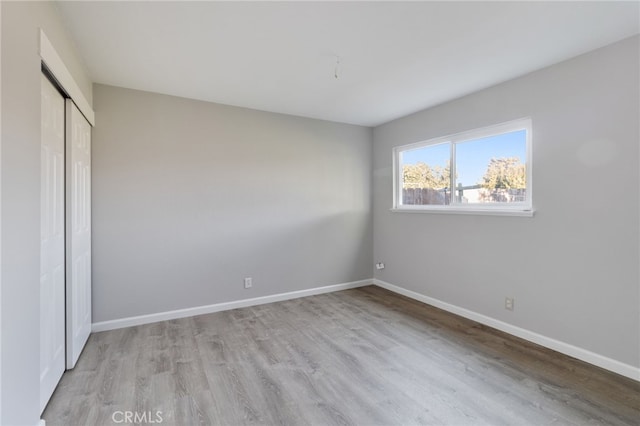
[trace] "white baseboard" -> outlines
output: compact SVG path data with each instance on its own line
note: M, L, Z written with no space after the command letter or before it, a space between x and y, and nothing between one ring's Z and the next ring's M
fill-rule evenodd
M635 367L576 346L539 334L504 322L418 293L374 278L373 284L391 291L444 310L488 326L575 358L635 380L640 382L640 368Z
M326 286L260 297L189 308L157 313L94 323L92 325L92 332L98 332L174 319L182 318L211 313L270 303L327 293L360 287L373 284L373 279L367 279L358 281L340 284Z
M589 363L635 380L640 381L640 368L635 367L590 351L504 322L421 294L377 279L369 279L358 281L260 297L151 314L93 323L92 332L104 331L205 314L299 298L360 287L373 284L391 291L408 297L491 327Z

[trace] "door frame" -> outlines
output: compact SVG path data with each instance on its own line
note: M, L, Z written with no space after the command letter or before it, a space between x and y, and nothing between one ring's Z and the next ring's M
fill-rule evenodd
M40 29L39 48L39 53L43 64L55 80L58 85L76 105L80 111L85 117L92 127L95 126L95 113L70 72L42 29Z

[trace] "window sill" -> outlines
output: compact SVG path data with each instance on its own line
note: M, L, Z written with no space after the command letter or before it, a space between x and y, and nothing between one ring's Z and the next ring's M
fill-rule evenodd
M466 208L429 208L421 207L413 208L404 206L402 207L389 209L392 213L422 213L433 214L476 215L505 216L528 217L534 217L534 209L496 209Z

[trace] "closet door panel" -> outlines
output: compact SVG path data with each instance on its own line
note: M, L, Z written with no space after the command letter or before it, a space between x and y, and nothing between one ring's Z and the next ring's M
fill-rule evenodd
M44 410L65 369L65 205L64 201L65 153L65 100L47 78L43 75L41 79L41 236L40 281L40 410Z
M67 302L67 369L74 367L91 332L91 126L71 100L67 98L66 103L67 135L66 149L67 199Z

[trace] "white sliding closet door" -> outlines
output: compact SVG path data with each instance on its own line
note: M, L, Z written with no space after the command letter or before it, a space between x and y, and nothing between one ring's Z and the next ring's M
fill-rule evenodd
M66 108L67 131L66 138L66 157L67 255L67 306L67 369L74 367L91 332L91 127L71 99L66 99Z
M40 272L40 411L44 410L65 369L65 255L64 190L65 122L65 102L62 96L43 74L41 80L41 249Z

